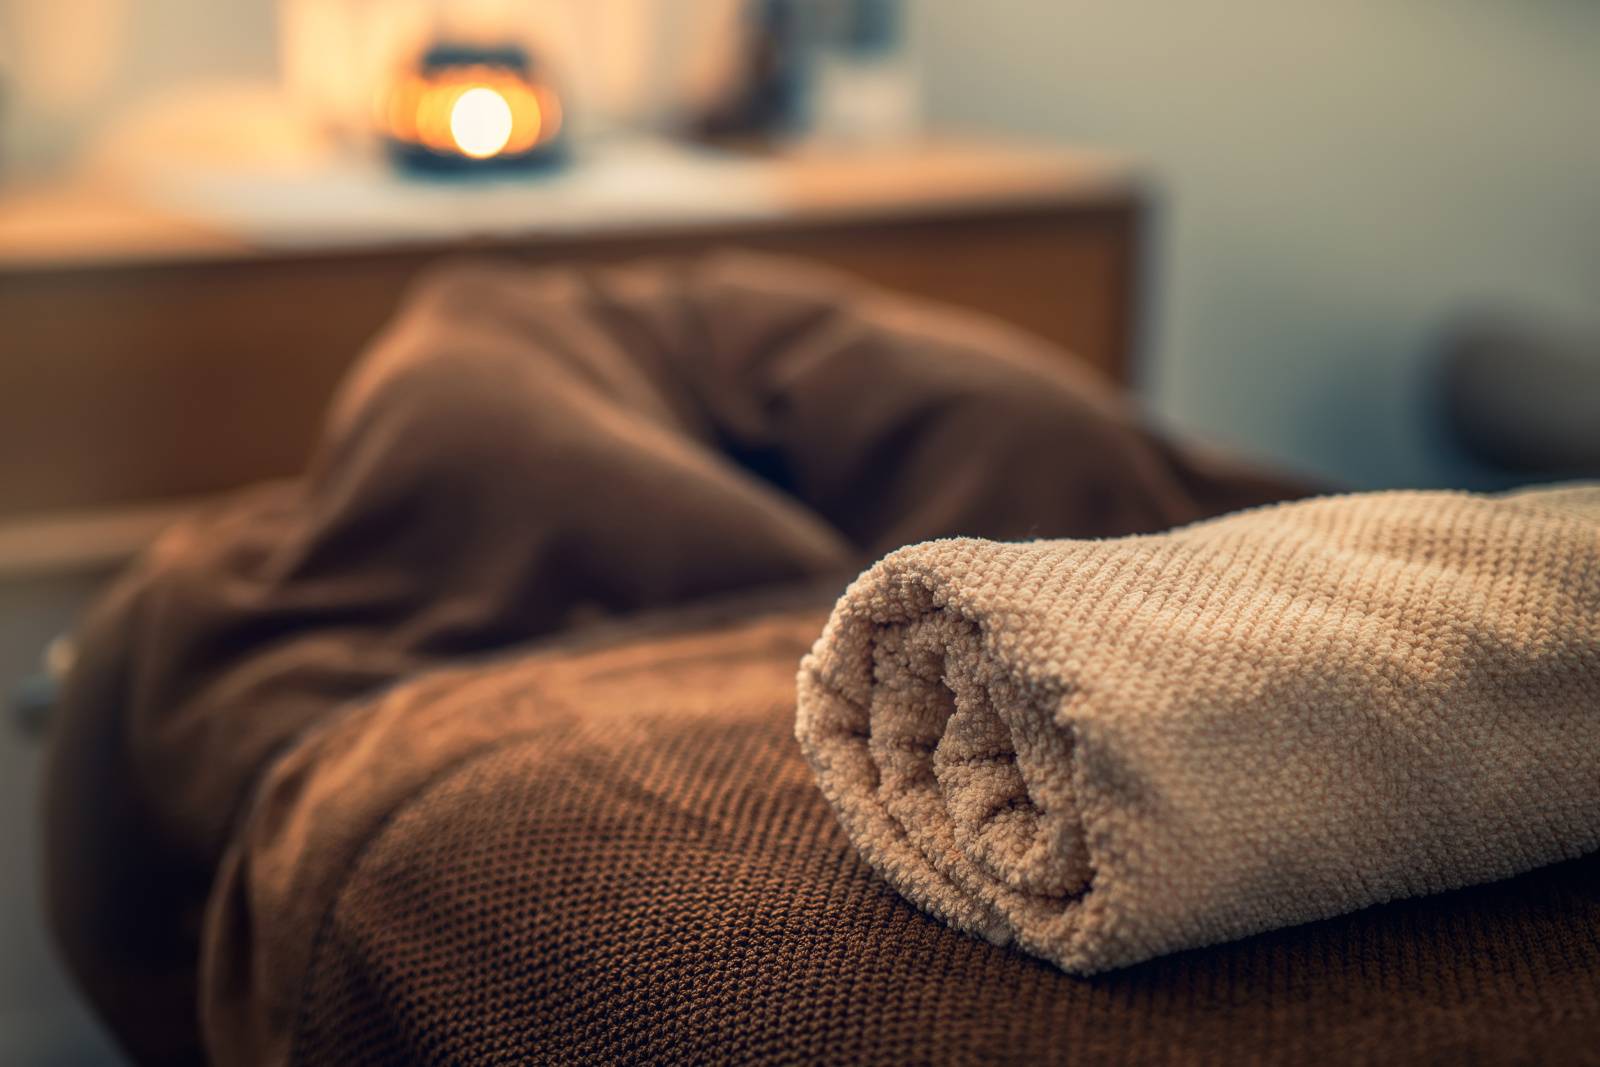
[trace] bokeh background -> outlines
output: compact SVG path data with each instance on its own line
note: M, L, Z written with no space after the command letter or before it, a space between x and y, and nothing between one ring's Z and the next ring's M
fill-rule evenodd
M1139 392L1154 414L1175 428L1359 487L1505 485L1519 475L1471 454L1445 424L1439 409L1441 358L1464 325L1494 320L1552 336L1593 337L1600 329L1600 4L1585 0L1228 0L1208 5L1168 0L910 0L897 48L916 85L918 123L929 129L982 131L1112 150L1132 157L1156 194L1156 222L1149 236ZM125 148L125 133L186 94L254 91L283 81L283 9L275 0L0 0L0 194L10 183L46 183ZM117 1062L55 967L38 926L32 818L37 746L9 729L1 737L0 1063ZM717 0L571 0L584 10L570 55L593 107L619 121L650 118L696 64L716 64ZM85 590L69 584L46 593L18 586L0 588L0 680L8 690L32 669L43 640L67 625Z
M1200 6L1163 0L1111 4L1086 0L910 0L910 41L920 73L925 121L934 126L1016 132L1126 150L1148 168L1164 195L1145 341L1149 399L1175 423L1366 486L1477 484L1494 478L1460 454L1426 417L1429 361L1455 321L1486 312L1534 317L1584 330L1600 316L1600 7L1585 0L1232 1ZM0 67L7 81L0 174L64 167L121 117L153 97L205 80L269 81L278 75L278 9L273 0L5 0L0 6ZM610 12L608 52L642 56L650 44L618 38L692 18L693 0L598 0Z

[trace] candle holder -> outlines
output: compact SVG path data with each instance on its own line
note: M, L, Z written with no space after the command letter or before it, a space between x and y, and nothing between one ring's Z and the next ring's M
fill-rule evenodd
M565 117L561 96L528 51L519 46L489 47L440 43L424 52L410 71L399 76L384 98L378 122L386 149L398 167L417 173L459 175L488 174L544 169L560 164L566 156Z

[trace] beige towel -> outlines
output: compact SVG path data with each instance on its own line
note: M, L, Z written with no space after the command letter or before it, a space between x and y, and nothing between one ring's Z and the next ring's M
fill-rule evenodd
M1258 509L1159 535L1107 540L1001 544L971 539L935 541L894 552L854 582L801 670L797 734L822 789L863 856L912 902L953 925L1085 974L1409 896L1502 878L1600 846L1600 487L1572 487L1499 497L1409 492L1337 497Z

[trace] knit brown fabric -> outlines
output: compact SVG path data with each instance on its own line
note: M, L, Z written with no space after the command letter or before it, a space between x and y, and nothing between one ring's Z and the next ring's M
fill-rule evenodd
M666 1062L975 1063L1568 1063L1600 1061L1600 862L1595 856L1487 887L1409 901L1085 979L954 931L907 904L861 862L816 788L792 738L792 669L825 615L811 609L706 631L534 657L493 669L428 678L355 710L276 769L220 888L204 987L218 1062L323 1065Z
M246 493L172 532L109 593L80 632L81 655L54 725L46 809L50 917L66 959L91 1000L136 1059L169 1065L202 1058L196 1007L204 994L213 1049L227 1062L282 1062L302 1011L339 1002L312 947L334 905L358 856L377 855L384 818L456 768L441 754L537 733L539 747L557 744L542 724L504 716L544 705L534 693L479 703L472 671L429 684L447 734L335 733L345 748L306 770L327 801L278 803L288 822L240 832L264 774L292 756L376 692L420 671L542 639L590 621L854 570L896 546L940 535L1090 537L1153 530L1305 491L1302 487L1176 448L1141 424L1123 401L1060 353L996 324L899 300L824 273L744 257L592 275L470 264L430 278L342 389L311 471L301 481ZM757 688L662 676L610 694L568 692L571 708L627 708L649 690L685 712L789 717L797 646L783 648L782 691L746 705ZM461 840L434 843L459 858L460 894L512 902L496 941L555 903L521 895L544 853L490 855ZM538 776L507 782L505 798L474 797L485 812L543 805ZM552 996L528 974L504 973L504 996L531 1006ZM389 962L372 955L344 959L352 985L384 981ZM721 942L727 932L676 911L684 946ZM836 832L822 807L795 808L819 841ZM417 918L442 930L455 904L441 894ZM553 825L608 849L612 826ZM578 760L600 783L611 775L600 752ZM777 800L746 805L755 831ZM502 1053L463 1002L458 1017ZM688 840L671 830L650 846L665 853ZM447 870L394 875L395 890ZM577 943L544 947L576 965ZM213 918L202 937L202 908L215 887ZM196 978L201 950L210 953L210 980ZM651 883L663 902L681 890Z

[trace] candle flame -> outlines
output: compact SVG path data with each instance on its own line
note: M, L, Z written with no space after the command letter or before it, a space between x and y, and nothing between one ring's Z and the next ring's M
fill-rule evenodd
M512 109L506 98L494 89L484 86L475 86L459 94L451 108L449 125L451 136L456 146L463 154L476 159L490 158L503 151L511 139L515 123Z
M563 117L559 99L548 86L531 84L517 76L489 67L472 67L431 76L408 75L392 86L380 103L377 120L386 133L404 143L421 145L435 152L457 153L476 160L524 153L558 135Z

